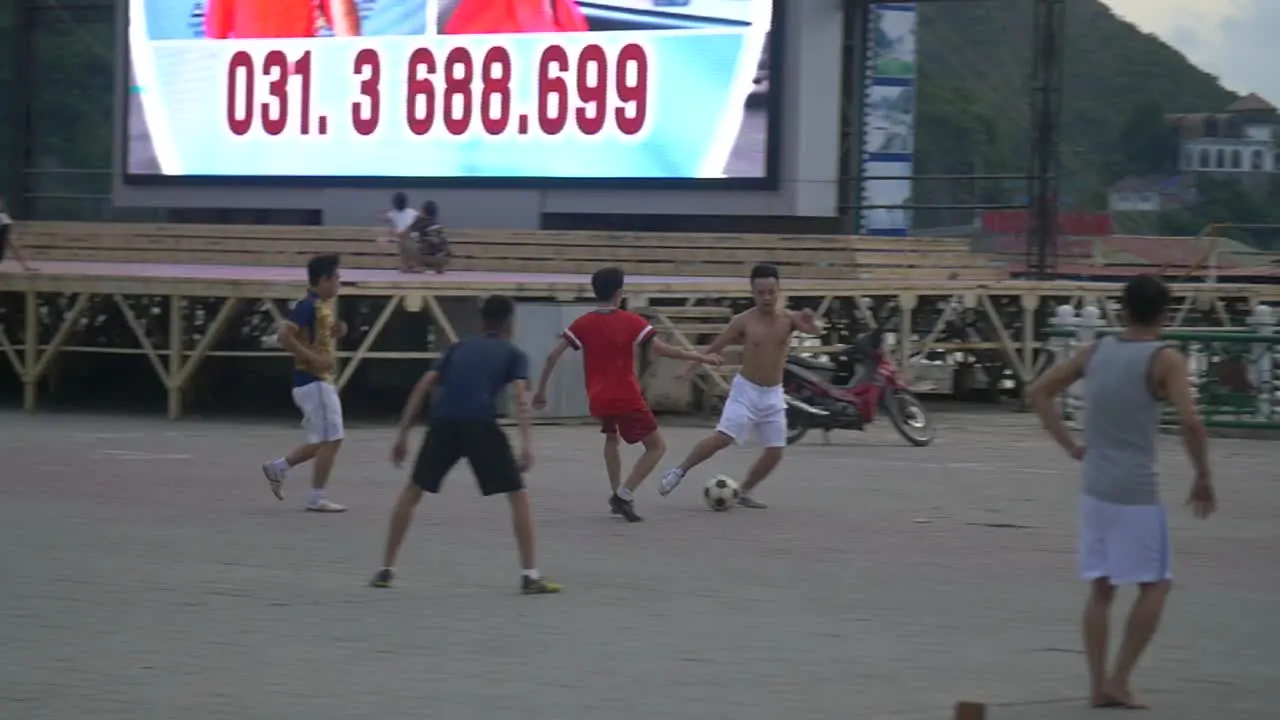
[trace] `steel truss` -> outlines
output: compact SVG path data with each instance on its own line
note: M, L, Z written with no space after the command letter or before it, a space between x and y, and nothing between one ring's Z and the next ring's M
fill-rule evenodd
M0 350L24 386L24 407L36 409L42 384L50 382L60 356L67 353L145 356L168 395L168 417L177 418L183 413L184 398L208 357L279 358L282 353L267 342L285 316L287 301L301 296L302 288L293 282L202 282L166 279L88 278L0 274ZM832 353L891 314L900 317L894 353L909 374L939 359L956 366L979 367L1025 385L1051 361L1043 337L1059 305L1096 306L1114 323L1120 284L1013 281L993 283L916 283L853 281L798 281L788 286L790 306L815 308L825 320L828 329L821 338L797 338L806 354ZM492 283L470 288L407 288L370 284L343 290L341 313L353 329L349 344L341 351L338 386L345 386L365 360L411 361L419 368L460 336L444 304L469 300L476 304L486 295L499 291L524 301L583 302L591 296L586 284L534 283ZM644 289L629 297L631 307L650 316L656 328L674 344L692 347L707 344L732 313L750 303L738 279L692 285L673 283ZM1241 326L1257 303L1280 303L1278 285L1174 284L1177 327ZM387 328L409 313L424 313L434 330L436 347L384 348ZM706 394L718 397L727 387L723 373L700 378ZM89 318L113 318L92 324Z
M1031 93L1030 164L1026 175L911 175L913 181L998 180L1026 181L1028 204L932 205L911 204L891 207L912 210L945 210L1025 209L1029 210L1028 267L1036 278L1050 278L1056 260L1060 125L1062 108L1063 34L1065 19L1065 0L1033 0ZM838 192L837 209L841 227L854 234L860 230L862 211L879 207L864 204L866 182L899 178L865 176L862 171L864 136L863 120L866 93L867 31L871 7L878 4L977 1L983 0L846 0L842 26Z

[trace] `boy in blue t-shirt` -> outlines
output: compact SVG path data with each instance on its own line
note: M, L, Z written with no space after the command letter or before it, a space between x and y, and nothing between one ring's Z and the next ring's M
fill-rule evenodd
M375 587L391 587L395 561L423 492L437 495L448 472L463 458L468 460L483 496L505 494L511 506L513 527L522 567L521 590L525 595L559 593L560 586L540 576L536 568L532 511L522 475L532 465L527 356L510 342L515 304L508 297L494 296L486 299L481 311L485 334L462 340L448 349L435 367L421 377L404 407L392 453L393 464L400 468L407 455L408 432L432 389L439 388L430 413L430 425L412 472L411 479L398 498L390 522L382 567L370 582ZM521 447L518 459L498 421L497 399L507 385L512 385L516 393Z
M289 469L314 459L312 488L306 509L313 512L336 513L345 511L345 507L327 499L326 489L335 460L344 436L343 408L335 383L335 362L336 342L346 334L348 327L335 315L333 300L338 294L340 282L338 255L321 255L312 259L307 266L309 290L305 298L294 306L286 322L279 328L279 345L293 356L292 396L303 417L302 425L307 441L286 455L263 465L263 471L272 492L278 500L283 500L283 485Z

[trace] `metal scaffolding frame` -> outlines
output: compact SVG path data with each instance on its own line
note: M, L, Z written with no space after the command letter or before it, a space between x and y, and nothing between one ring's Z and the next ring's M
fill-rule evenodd
M11 157L5 159L10 165L4 169L11 174L12 196L7 200L16 216L28 215L35 186L33 176L41 173L35 166L35 130L36 124L33 75L42 60L37 54L37 39L42 27L47 27L49 22L74 25L78 22L115 22L115 0L64 0L55 3L48 0L16 0L10 4L14 33L10 60L13 64L13 80L12 97L16 111L13 118L14 139ZM73 169L61 172L76 173L111 172L108 168L100 171Z
M1061 123L1065 0L1033 0L1031 93L1030 164L1026 174L910 175L912 181L987 180L1014 180L1027 182L1027 204L927 205L907 204L890 207L915 210L942 209L1027 209L1029 218L1027 266L1034 277L1051 277L1055 265L1058 228L1060 127ZM860 230L862 211L882 207L863 203L866 182L896 178L863 175L864 118L866 83L866 39L870 12L873 5L907 3L913 0L846 0L842 27L838 199L837 210L842 228L854 234ZM914 0L917 5L929 2L980 2L984 0Z
M1054 275L1056 268L1059 225L1058 219L1060 158L1060 131L1062 112L1063 54L1065 18L1065 0L1034 0L1031 99L1031 134L1028 192L1029 203L1028 216L1027 268L1032 278L1048 278Z

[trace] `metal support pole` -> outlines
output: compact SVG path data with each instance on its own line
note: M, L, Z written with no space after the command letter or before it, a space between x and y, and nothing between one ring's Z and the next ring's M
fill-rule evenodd
M32 69L35 60L33 50L34 23L28 0L17 0L9 3L12 21L9 40L11 44L10 55L12 86L11 102L12 142L11 157L6 160L9 164L11 195L7 201L15 217L24 217L28 212L26 197L28 193L26 169L31 166L32 120L31 83Z
M839 225L844 232L855 234L860 233L864 183L862 176L863 132L863 112L865 84L866 25L869 8L869 0L846 0L842 17L841 66L841 82L839 108L840 120L838 184L838 207Z
M1031 277L1046 279L1052 276L1056 267L1059 201L1059 135L1062 111L1063 46L1065 15L1065 0L1034 0L1033 19L1033 46L1031 112L1032 137L1028 194L1029 207L1027 249L1027 266Z
M24 328L24 395L23 406L26 411L35 411L38 400L38 384L40 376L37 369L41 355L40 351L39 298L37 291L29 290L25 293Z

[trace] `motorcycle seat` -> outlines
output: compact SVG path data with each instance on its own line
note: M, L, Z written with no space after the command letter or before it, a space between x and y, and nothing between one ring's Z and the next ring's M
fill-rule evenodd
M787 358L789 362L806 369L818 371L833 371L837 368L834 363L827 361L820 360L807 356L795 355L791 355Z

